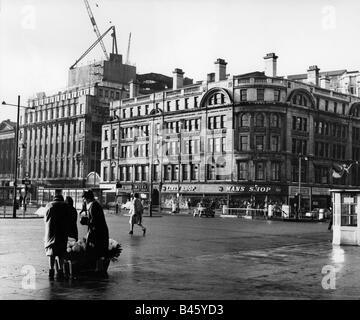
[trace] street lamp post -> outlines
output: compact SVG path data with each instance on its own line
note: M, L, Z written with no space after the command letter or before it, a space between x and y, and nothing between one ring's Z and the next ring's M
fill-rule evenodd
M14 175L13 196L13 218L16 218L17 203L16 202L17 182L18 156L19 130L20 122L19 124L20 111L20 107L28 109L34 109L34 107L30 107L22 106L20 104L20 95L18 95L18 101L17 105L11 104L9 104L4 101L3 100L2 105L15 106L17 107L17 118L15 134L15 153L14 151L15 158Z
M302 169L301 168L302 162L302 158L304 158L304 160L308 160L308 158L307 157L302 155L303 154L299 154L299 176L298 183L299 181L298 188L298 209L296 215L296 219L298 219L299 212L301 208L301 173Z
M182 148L182 143L181 136L184 124L184 119L182 119L180 120L179 137L179 145L178 164L178 179L177 198L177 209L179 213L180 211L180 186L181 182L180 178L181 170L181 165L182 156L181 158Z

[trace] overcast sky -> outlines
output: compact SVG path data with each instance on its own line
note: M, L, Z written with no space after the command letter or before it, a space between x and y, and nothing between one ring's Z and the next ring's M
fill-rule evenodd
M305 73L309 65L318 65L322 71L339 69L360 70L359 40L360 24L360 1L356 0L214 0L89 0L90 4L101 34L113 23L116 27L119 52L126 58L129 33L132 33L130 61L136 64L138 73L155 72L171 76L174 68L182 68L186 76L196 81L206 79L206 74L214 71L214 62L218 57L228 61L227 72L233 75L264 70L263 58L266 53L275 52L278 56L278 75ZM19 93L24 104L29 97L40 91L51 93L66 86L68 69L96 39L83 0L0 0L0 100L16 104ZM8 118L16 120L16 108L1 106L0 121ZM99 45L84 59L84 63L104 57ZM109 53L111 49L111 38L108 33L105 43Z

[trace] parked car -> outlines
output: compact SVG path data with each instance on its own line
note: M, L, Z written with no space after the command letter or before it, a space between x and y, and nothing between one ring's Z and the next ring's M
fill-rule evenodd
M305 216L314 219L320 219L322 214L322 219L325 219L330 218L331 214L330 210L326 208L314 208L314 209L310 211L305 213Z

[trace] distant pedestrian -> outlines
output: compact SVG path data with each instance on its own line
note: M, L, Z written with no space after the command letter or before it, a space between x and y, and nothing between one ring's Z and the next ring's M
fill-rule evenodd
M140 199L139 200L139 195L140 194L136 193L133 196L132 205L130 211L130 218L129 223L131 227L130 228L129 234L133 234L134 225L136 224L141 227L143 232L143 236L145 236L146 230L146 228L142 225L142 221L143 211L144 209Z
M191 200L192 199L188 198L187 203L187 207L189 211L189 214L191 214Z
M333 214L331 208L329 208L330 210L330 217L329 221L328 230L331 231L333 224Z
M57 273L56 278L61 281L64 277L63 267L64 263L64 258L67 246L68 236L68 228L70 220L70 213L68 205L65 203L62 195L57 194L52 202L46 205L46 212L44 217L45 229L44 245L46 254L49 258L49 279L53 281L55 274L55 263L57 262Z
M23 205L23 197L24 196L20 195L19 200L19 206L22 207Z
M177 211L177 204L175 200L176 199L172 199L172 204L171 202L172 208L172 213L176 213Z

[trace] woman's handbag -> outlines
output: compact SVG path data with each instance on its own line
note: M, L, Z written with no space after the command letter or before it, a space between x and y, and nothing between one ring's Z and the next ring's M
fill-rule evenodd
M87 216L82 216L80 219L80 224L83 225L88 225L89 223L89 217Z

